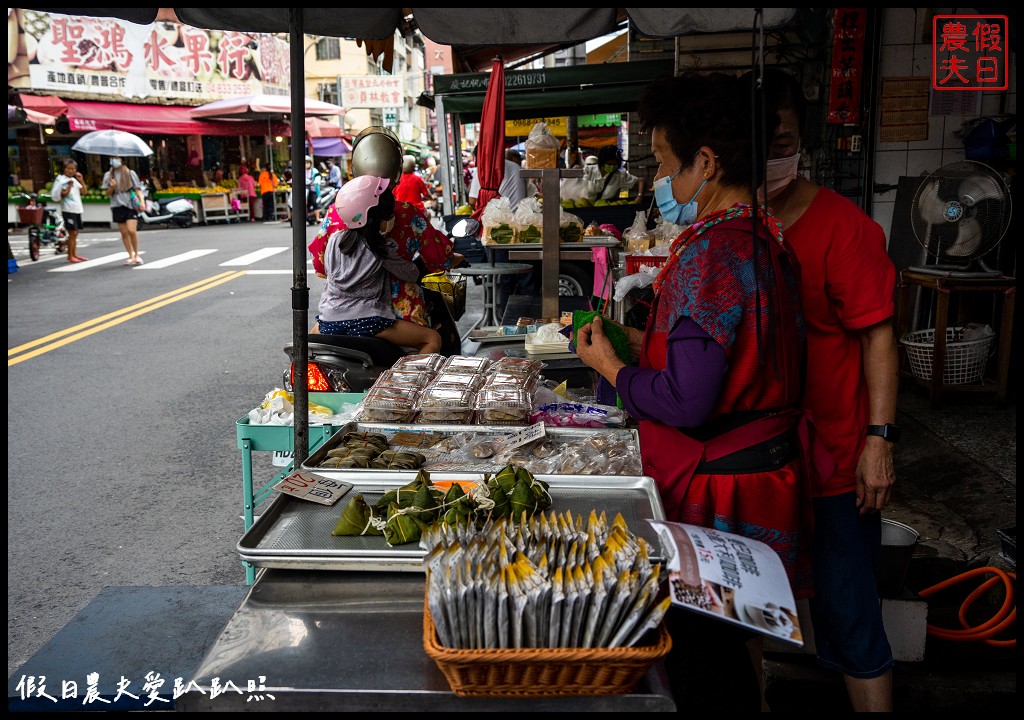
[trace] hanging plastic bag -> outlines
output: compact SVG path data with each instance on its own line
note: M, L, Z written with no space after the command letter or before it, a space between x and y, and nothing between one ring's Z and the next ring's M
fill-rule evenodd
M525 143L526 154L523 167L529 169L556 168L560 144L556 137L552 133L545 122L538 122L533 126Z
M516 243L541 243L543 239L543 210L539 201L535 198L527 198L519 203L514 215L514 225L516 232Z
M657 247L669 245L685 230L684 226L677 225L664 220L662 217L658 217L655 222L655 226L651 233L653 237L653 244Z
M513 242L515 237L514 221L514 215L511 209L509 199L505 197L498 197L491 200L484 209L480 219L483 229L481 240L482 244L509 244Z
M647 230L646 215L644 211L637 211L633 224L623 232L623 239L626 243L627 253L635 253L650 249L654 244L654 238L651 233Z
M566 212L564 208L560 208L559 217L559 237L561 243L579 242L582 240L584 224L580 217L572 213Z

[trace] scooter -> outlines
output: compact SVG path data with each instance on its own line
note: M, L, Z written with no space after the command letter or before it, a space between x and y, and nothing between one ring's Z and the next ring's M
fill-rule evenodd
M325 216L329 208L334 202L339 191L339 188L331 185L324 184L318 196L315 204L319 212L321 220ZM306 217L307 225L313 225L317 224L315 211L308 211Z
M371 387L379 375L392 367L396 361L405 355L405 351L400 347L379 338L371 337L310 334L308 338L308 363L307 376L308 390L318 392L363 392ZM294 390L294 371L297 353L293 343L288 343L283 349L291 362L283 374L284 389L290 392Z
M144 225L168 224L173 223L181 228L189 228L195 222L197 215L193 201L183 197L167 198L152 200L146 197L146 208L138 213L138 222Z
M401 357L416 350L399 347L383 339L373 337L309 334L307 338L308 346L307 386L310 391L325 392L363 392L371 387L380 374L391 368ZM425 288L423 292L429 315L436 324L440 324L442 337L441 353L448 356L460 353L461 345L455 323L440 293ZM458 220L445 228L446 233L455 242L455 252L459 252L459 242L464 239L460 233L479 234L481 225L473 218L450 216ZM293 343L289 343L283 348L290 362L283 374L284 389L291 392L294 388L294 370L297 353ZM444 339L449 334L453 335L450 341Z

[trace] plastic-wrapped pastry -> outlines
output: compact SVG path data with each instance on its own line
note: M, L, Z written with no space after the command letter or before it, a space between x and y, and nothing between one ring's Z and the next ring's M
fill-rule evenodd
M476 435L470 432L462 432L443 438L431 448L443 452L452 452L466 446Z
M513 388L489 389L485 387L477 394L476 411L476 419L479 424L526 424L532 409L532 396L526 388Z
M470 443L464 449L469 456L480 459L485 459L495 456L495 449L491 440L481 439Z
M419 390L414 388L388 388L372 388L364 397L360 404L359 420L365 422L394 422L401 423L410 422L415 415L415 406L419 396Z
M441 368L440 372L450 374L454 373L459 374L478 374L483 373L488 370L493 361L488 358L483 357L451 356Z
M446 362L445 356L435 353L433 354L418 354L405 356L397 360L392 367L393 370L415 370L435 372Z
M419 401L416 423L441 423L454 424L467 423L472 420L474 409L475 392L467 388L441 387L432 387L424 391Z

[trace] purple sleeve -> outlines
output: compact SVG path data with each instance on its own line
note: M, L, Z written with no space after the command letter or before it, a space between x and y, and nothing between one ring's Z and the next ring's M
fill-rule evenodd
M708 419L718 401L728 366L725 350L702 329L688 317L683 317L668 336L666 369L662 371L628 366L621 369L616 378L616 388L628 412L635 418L643 420L655 420L672 427L698 427Z

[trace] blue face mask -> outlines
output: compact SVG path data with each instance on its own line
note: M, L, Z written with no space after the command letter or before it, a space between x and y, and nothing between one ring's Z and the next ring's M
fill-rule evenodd
M698 217L698 205L695 199L706 184L706 178L687 204L679 204L675 198L671 186L672 181L679 175L683 168L682 166L673 175L664 177L657 180L653 183L655 201L663 218L670 223L683 226L692 224Z

